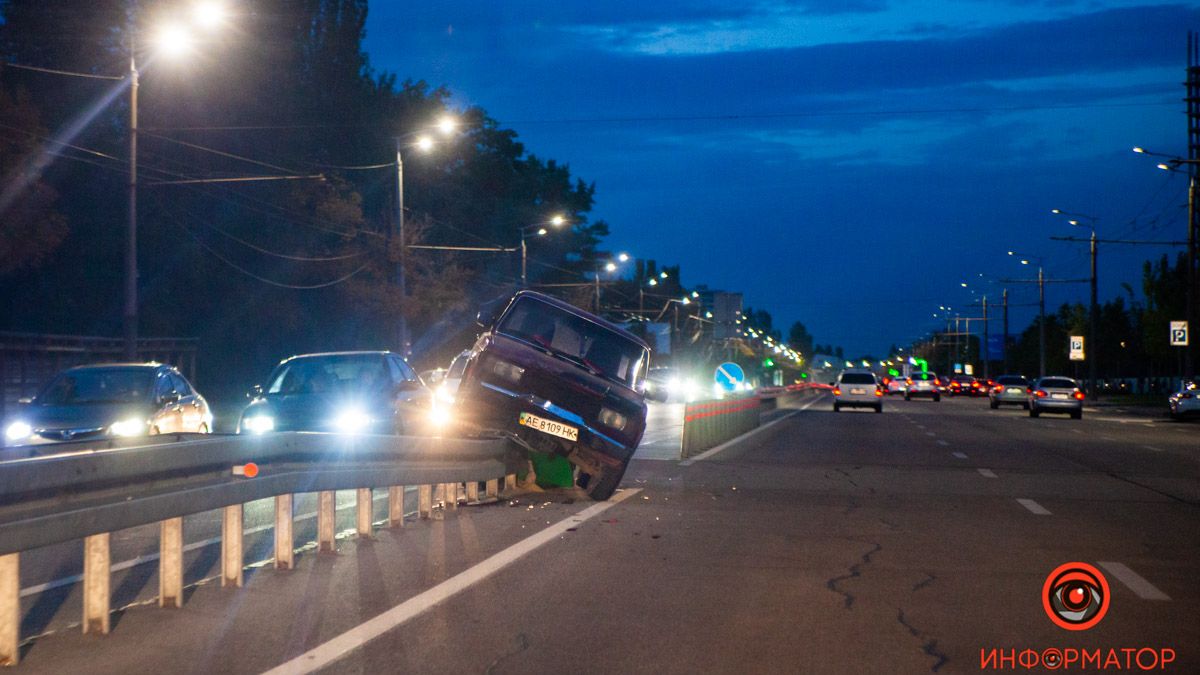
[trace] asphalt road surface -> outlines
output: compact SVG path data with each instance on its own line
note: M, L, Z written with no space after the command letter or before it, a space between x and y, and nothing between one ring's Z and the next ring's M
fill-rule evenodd
M118 604L137 603L116 615L111 636L79 635L78 584L38 591L35 586L70 576L69 554L51 549L22 556L27 635L46 634L28 643L18 672L366 672L980 672L981 656L1083 651L1122 659L1170 650L1166 673L1200 671L1200 426L1111 413L1029 418L1019 409L988 410L986 399L887 400L883 416L866 411L833 413L829 399L803 400L752 436L701 462L635 460L616 498L598 505L571 491L528 494L498 505L467 507L365 540L343 537L336 554L301 553L294 572L254 566L241 589L221 589L214 581L193 586L183 610L154 607L156 565L131 565L113 574ZM1068 631L1052 623L1042 605L1042 587L1051 571L1069 561L1095 566L1110 585L1107 614L1090 630ZM114 563L156 552L153 530L114 534ZM189 582L214 576L217 546L195 546L187 563ZM216 516L188 519L189 540L217 536ZM249 563L269 558L269 529L247 541ZM265 505L248 506L247 529L269 524ZM297 546L312 538L312 518L297 524ZM348 508L339 526L351 527Z

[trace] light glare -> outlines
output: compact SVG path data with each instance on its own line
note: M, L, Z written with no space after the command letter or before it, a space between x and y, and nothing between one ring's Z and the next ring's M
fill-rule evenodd
M206 28L213 28L223 23L227 16L227 11L223 3L213 0L208 0L197 3L193 9L193 15L197 23Z
M168 24L160 28L155 38L155 45L159 53L171 58L177 58L191 52L193 48L193 39L189 32L182 26L178 24Z

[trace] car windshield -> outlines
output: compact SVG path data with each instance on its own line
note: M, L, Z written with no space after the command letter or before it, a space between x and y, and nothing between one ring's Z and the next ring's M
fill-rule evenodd
M1014 377L1011 376L998 378L997 383L1005 385L1019 385L1023 386L1027 384L1027 381L1022 377Z
M533 298L519 298L496 328L501 333L528 342L579 364L596 373L630 387L635 386L645 363L646 351L642 346L607 328Z
M1059 388L1072 389L1076 388L1076 383L1072 380L1061 378L1048 378L1043 380L1038 384L1043 388Z
M355 392L372 393L384 390L390 379L385 359L377 354L345 354L294 358L280 365L271 379L267 394L285 395L337 393Z
M937 377L935 374L929 373L914 373L909 377L914 381L935 381Z
M866 373L847 373L842 375L842 384L868 384L873 385L876 383L875 378L872 374Z
M153 388L155 372L147 369L121 368L104 369L93 368L64 372L53 379L36 398L37 404L50 406L63 405L85 405L141 402L149 399Z
M461 379L465 369L468 359L468 354L462 354L455 358L443 379Z

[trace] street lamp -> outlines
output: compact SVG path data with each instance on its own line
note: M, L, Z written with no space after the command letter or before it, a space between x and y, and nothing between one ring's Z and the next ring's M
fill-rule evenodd
M1038 268L1038 275L1037 280L1039 296L1039 378L1044 377L1046 372L1045 357L1045 304L1044 289L1045 285L1042 256L1027 256L1017 254L1013 251L1008 251L1008 256L1019 256L1021 265L1028 265L1031 258L1037 260Z
M1091 232L1090 241L1090 287L1089 330L1088 341L1091 345L1090 349L1091 355L1085 357L1088 362L1089 395L1094 402L1098 397L1097 374L1097 366L1098 346L1096 341L1098 317L1099 313L1097 295L1098 291L1097 268L1098 243L1096 233L1096 224L1099 218L1086 214L1068 212L1055 208L1052 213L1066 217L1071 226L1080 226L1079 218L1090 221Z
M600 286L601 269L600 262L597 260L597 267L595 273L595 291L594 295L595 303L595 312L599 314L600 308L601 284ZM611 273L617 271L619 265L613 260L609 260L603 263L603 271ZM628 261L631 257L626 253L620 253L617 257L616 261L624 262Z
M528 287L527 280L527 238L530 232L534 232L537 236L544 236L549 233L544 225L548 224L554 227L560 227L566 223L567 219L562 214L556 214L549 219L546 223L537 223L519 227L519 231L521 248L521 286L523 289Z
M134 28L129 29L129 87L130 95L128 211L126 246L124 268L123 349L125 360L136 361L138 357L138 309L139 304L137 284L138 272L137 258L138 122L138 106L139 72L136 55L137 42ZM191 34L184 23L165 24L155 34L154 45L164 56L177 57L189 51L193 43ZM195 5L191 23L196 23L207 29L214 29L221 24L226 14L221 3L209 1Z
M403 152L406 139L417 138L411 146L425 153L432 151L436 144L432 137L423 132L416 132L394 138L397 192L396 209L396 232L399 248L395 282L400 300L400 309L398 319L398 340L402 357L408 359L410 345L407 322L407 313L408 307L405 272L406 251L403 164ZM457 129L457 123L450 123L453 118L445 115L435 126L445 135L450 135Z

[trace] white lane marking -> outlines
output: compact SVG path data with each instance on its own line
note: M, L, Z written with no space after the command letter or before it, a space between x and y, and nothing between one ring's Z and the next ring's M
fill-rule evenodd
M994 479L999 477L991 470L984 468L978 468L977 470L979 474L985 477Z
M266 672L265 675L276 675L310 673L329 665L376 638L418 616L503 569L540 547L561 536L568 530L596 516L637 493L640 489L621 490L608 501L595 504L546 528L425 591L312 649Z
M1071 429L1072 433L1078 434L1082 434L1083 433L1081 430L1077 429Z
M966 460L968 457L965 453L958 451L952 453L953 456L959 459Z
M1032 513L1038 515L1051 515L1051 512L1032 499L1018 498L1015 500Z
M945 446L949 446L949 444L946 440L939 439L936 441L938 445Z
M917 427L920 429L924 429L926 428L925 425L917 424Z
M936 436L937 435L933 432L926 432L926 435L932 437Z
M40 584L21 589L19 596L23 598L57 588L82 582L82 574L77 574L56 579ZM111 566L110 571L115 572L156 561L160 558L160 553L152 553L116 563ZM221 537L215 537L187 544L182 548L185 553L220 543ZM274 523L247 528L243 535L249 535L274 529ZM295 521L311 519L317 517L316 511L294 516ZM347 502L336 507L337 512L356 507L356 502ZM375 501L388 498L386 492L374 496ZM416 487L406 488L406 492L417 491Z
M1103 440L1111 442L1115 442L1118 440L1117 439L1110 436L1101 435L1100 438Z
M1163 448L1159 448L1154 446L1147 445L1143 445L1142 447L1149 450L1157 452L1164 452Z
M732 445L749 438L765 430L778 423L790 418L817 401L814 401L799 409L788 413L767 424L754 429L706 451L694 457L680 461L679 466L689 466L695 462L709 458L725 450Z
M1126 565L1118 562L1098 562L1099 566L1105 569L1109 574L1122 582L1142 600L1159 600L1163 601L1170 600L1170 597L1154 586L1147 580L1136 573Z

